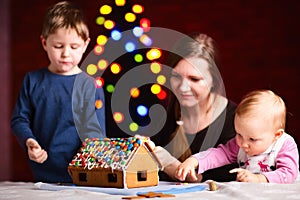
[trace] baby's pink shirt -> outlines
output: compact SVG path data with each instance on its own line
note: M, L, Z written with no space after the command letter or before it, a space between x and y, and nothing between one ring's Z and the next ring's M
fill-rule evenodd
M276 170L268 172L261 173L264 174L270 183L293 183L297 177L299 173L299 154L298 150L297 145L292 137L288 137L283 144L277 156L275 161L276 165ZM239 147L236 142L236 138L233 138L224 145L220 144L217 148L211 148L206 151L200 152L193 155L199 162L198 173L202 173L207 170L219 167L228 164L232 163L237 162L237 156L239 151Z

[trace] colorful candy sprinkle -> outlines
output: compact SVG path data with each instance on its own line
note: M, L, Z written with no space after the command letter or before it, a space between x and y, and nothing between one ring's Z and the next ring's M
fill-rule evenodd
M135 137L130 137L128 138L87 138L82 144L82 146L69 165L73 166L82 167L86 167L89 169L100 167L110 167L116 169L120 169L126 166L126 164L135 150L144 142L140 139Z

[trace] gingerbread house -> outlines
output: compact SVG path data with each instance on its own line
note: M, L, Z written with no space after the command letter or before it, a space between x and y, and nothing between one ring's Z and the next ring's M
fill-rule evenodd
M135 137L131 137L129 138L100 138L86 139L82 146L71 162L69 164L68 169L75 185L90 186L124 188L134 188L158 185L159 180L158 175L160 164L157 158L147 140Z

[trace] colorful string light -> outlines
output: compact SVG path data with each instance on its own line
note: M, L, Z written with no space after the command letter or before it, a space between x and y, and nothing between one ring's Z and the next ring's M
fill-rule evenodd
M141 14L144 10L144 7L138 4L134 4L132 7L132 11L137 14Z
M95 104L96 109L99 109L103 107L103 102L101 100L97 100L96 99Z
M133 13L126 13L125 16L125 20L128 22L134 22L136 19L136 15Z
M146 54L146 57L150 60L152 61L153 60L160 58L162 53L161 54L161 50L154 48L150 49Z
M129 129L133 132L136 132L137 131L139 127L137 123L133 122L132 121L129 125Z
M110 93L113 93L115 88L114 85L110 84L109 83L106 87L106 91Z
M97 70L97 66L93 64L89 64L87 67L87 73L92 76L96 74Z
M115 22L111 20L105 20L103 25L104 25L105 28L109 30L113 29L115 26Z
M95 84L97 88L99 88L103 87L104 83L104 79L101 77L96 77L95 80Z
M105 70L106 69L108 65L108 61L104 59L100 59L102 60L99 60L97 65L100 70Z
M137 26L133 28L133 32L134 36L139 37L141 37L143 34L144 33L142 28L138 26Z
M127 42L125 45L125 49L127 52L131 52L135 50L136 46L133 42Z
M143 105L139 105L137 108L137 113L141 116L143 117L147 115L148 113L148 109Z
M143 61L143 56L141 54L137 54L134 56L134 60L138 63L139 63Z
M153 62L150 64L150 68L152 72L152 73L157 74L161 71L161 64L157 62Z
M156 77L158 78L156 79L158 84L163 85L166 83L166 77L164 75L160 75Z
M112 7L108 5L104 5L100 7L100 10L99 10L102 15L107 15L111 13L112 9Z
M157 94L157 98L161 100L163 100L167 97L167 93L163 90L162 90Z
M124 115L120 112L115 112L113 115L113 117L115 121L115 122L119 123L123 122L124 118Z
M97 38L97 44L99 45L103 45L101 46L105 45L108 39L107 36L103 35L99 35Z
M141 34L140 41L140 42L146 46L151 46L152 44L152 40L148 35L144 34L142 36Z
M150 26L151 28L150 21L150 20L146 18L142 18L140 21L140 27L143 28L144 32L146 32L150 31Z
M104 51L104 47L101 45L95 45L94 50L95 55L101 55Z
M101 25L103 25L105 20L106 19L102 16L100 16L96 18L96 24Z
M113 74L117 74L121 71L121 67L120 64L114 63L113 63L110 68L110 69Z
M161 89L161 86L157 84L153 84L151 87L151 91L153 94L157 94L160 93Z
M115 4L118 6L124 6L126 2L126 0L115 0Z
M133 87L132 89L131 87L130 94L132 98L136 98L139 97L140 93L139 89L135 87Z
M96 64L88 64L86 70L89 75L94 76L98 75L98 70L102 75L109 66L110 76L118 76L123 69L125 74L127 71L127 63L123 63L118 61L114 61L110 65L106 56L111 54L111 52L104 52L110 50L109 46L106 46L109 40L113 40L110 44L120 44L122 50L128 53L131 57L127 61L137 65L145 62L146 63L150 61L150 71L156 75L156 82L149 86L152 94L156 95L159 100L164 100L168 94L160 87L166 83L166 77L162 74L162 67L158 60L162 55L162 51L157 48L151 48L153 42L150 34L151 24L150 19L141 16L145 9L144 6L138 3L134 3L130 6L126 5L132 2L124 0L115 0L110 3L101 3L103 4L99 9L100 16L97 17L95 21L97 25L101 26L104 30L97 38L93 51L94 54L99 57ZM95 83L96 87L101 87L105 88L107 93L113 93L115 90L115 82L105 83L103 78L95 77ZM145 95L136 87L132 87L130 90L130 97L136 99L133 101L139 101L138 98L142 98L141 94ZM145 105L140 104L135 108L137 113L140 117L145 117L149 111ZM116 123L122 123L124 120L124 114L120 112L114 112L113 117ZM139 130L139 124L133 121L128 124L130 131L135 132ZM122 33L122 27L132 27L132 35L129 36ZM94 104L97 109L98 108L104 106L99 102ZM118 17L112 16L117 13L122 13L123 17ZM148 50L139 52L143 47L149 48ZM127 24L119 24L120 21ZM113 77L112 80L116 80ZM134 67L132 64L130 66Z
M113 30L111 33L111 38L116 41L120 40L122 37L122 33L121 32L117 30Z

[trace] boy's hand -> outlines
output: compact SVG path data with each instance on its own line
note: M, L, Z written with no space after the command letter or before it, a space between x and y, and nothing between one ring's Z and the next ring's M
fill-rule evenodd
M236 168L231 170L228 172L233 173L237 173L237 181L244 182L268 182L265 176L261 174L254 174L248 170L240 168Z
M198 179L196 174L195 169L198 165L198 162L196 158L191 157L187 159L183 162L183 163L179 165L176 171L175 176L175 177L181 181L184 181L186 178L188 176L190 180L196 181Z
M46 160L48 156L46 151L43 149L41 149L41 147L35 139L29 138L28 140L27 138L26 144L28 152L28 157L29 155L30 160L34 161L38 163L42 163Z

